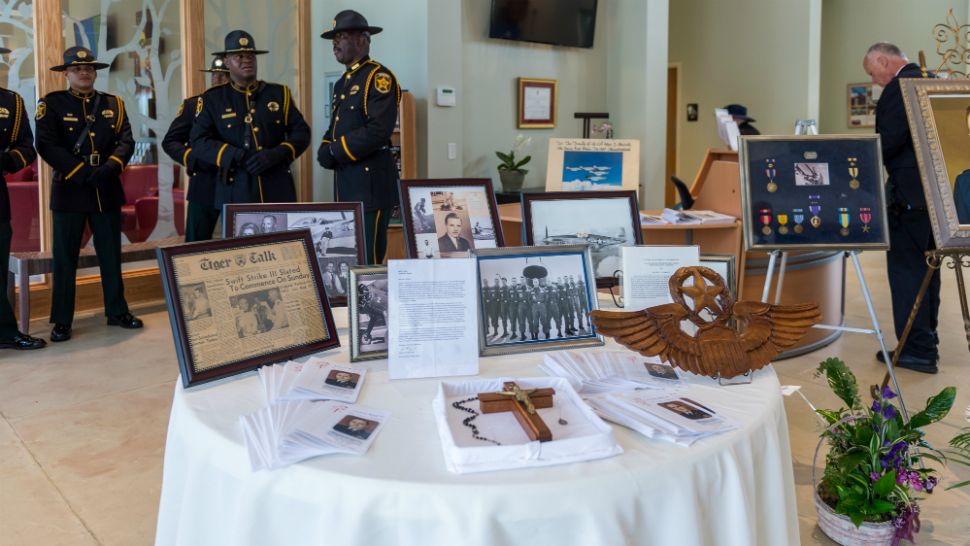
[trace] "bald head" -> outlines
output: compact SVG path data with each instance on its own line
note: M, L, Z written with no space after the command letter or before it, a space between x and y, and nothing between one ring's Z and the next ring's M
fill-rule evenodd
M863 68L870 77L873 83L885 87L895 76L902 67L909 63L908 59L899 47L889 42L879 42L869 47L864 59Z

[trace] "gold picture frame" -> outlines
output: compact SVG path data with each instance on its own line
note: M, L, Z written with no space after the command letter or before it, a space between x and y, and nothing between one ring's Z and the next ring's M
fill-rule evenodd
M522 129L556 128L557 93L557 80L519 77L518 82L518 94L517 127Z
M970 133L967 122L970 118L970 80L900 79L907 116L914 144L929 216L937 248L944 250L970 249Z

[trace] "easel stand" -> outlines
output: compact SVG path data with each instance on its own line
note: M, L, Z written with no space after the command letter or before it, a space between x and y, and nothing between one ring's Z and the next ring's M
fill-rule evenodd
M901 391L894 370L896 362L890 358L872 301L871 295L864 277L863 271L858 258L859 250L845 251L846 256L851 257L862 291L872 323L871 329L849 327L841 325L816 324L814 328L873 335L877 338L887 366L887 375L883 382L885 386L890 378L894 388L899 397L900 408L904 420L908 421L909 417ZM773 279L776 260L780 256L781 260L775 294L774 304L780 304L785 271L787 264L787 252L779 250L769 251L769 260L762 297L762 302L767 303L771 284ZM917 307L928 284L929 276L924 281L924 285L917 300ZM911 314L910 319L915 315L915 311Z
M894 367L908 338L915 318L921 306L933 274L941 268L946 258L950 259L947 266L955 272L956 276L958 292L967 343L970 351L970 307L969 309L965 282L963 276L963 268L970 268L970 249L963 249L959 250L935 250L926 252L927 271L925 275L892 359L892 363ZM884 379L882 385L886 385L889 379L888 374Z

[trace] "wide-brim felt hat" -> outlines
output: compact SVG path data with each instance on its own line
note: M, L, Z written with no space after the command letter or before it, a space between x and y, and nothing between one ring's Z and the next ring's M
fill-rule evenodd
M77 46L66 49L63 55L63 64L49 68L52 71L61 72L65 71L71 66L91 66L96 70L107 68L111 65L101 62L97 62L96 58L92 52L86 48Z
M371 26L363 15L353 10L345 10L338 13L335 17L333 21L331 30L326 31L321 34L321 38L332 40L337 33L349 31L366 31L373 35L381 32L384 28Z
M255 41L249 33L243 30L235 30L227 34L224 41L224 51L214 52L213 55L225 57L224 56L235 53L251 53L257 55L269 53L268 51L256 49L255 45Z
M746 121L757 121L753 118L752 118L747 115L747 109L745 106L738 104L731 104L724 107L725 110L733 117L742 119Z
M219 56L213 57L213 59L209 68L200 70L201 72L212 73L228 73L229 71L225 64L223 57Z

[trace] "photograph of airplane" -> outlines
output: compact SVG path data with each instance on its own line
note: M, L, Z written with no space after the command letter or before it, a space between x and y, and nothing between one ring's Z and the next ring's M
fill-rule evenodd
M622 185L622 152L604 151L567 151L564 154L562 181L564 191L582 191L620 189Z

